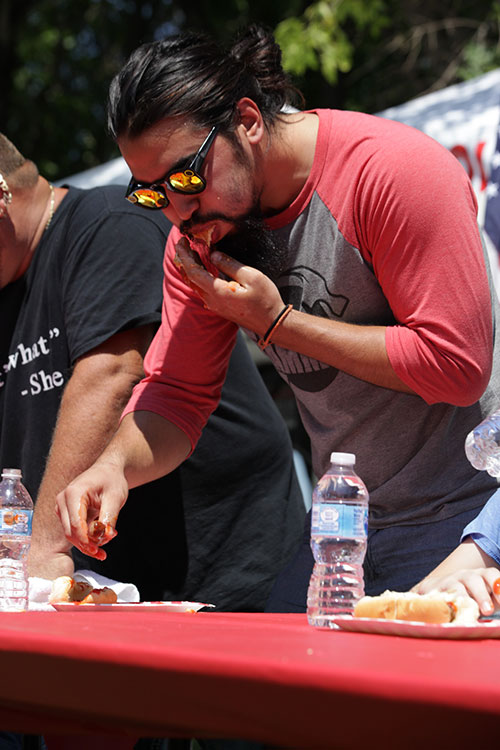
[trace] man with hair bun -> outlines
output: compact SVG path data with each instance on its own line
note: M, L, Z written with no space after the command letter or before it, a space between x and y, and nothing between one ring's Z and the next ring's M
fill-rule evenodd
M79 513L115 519L129 487L175 468L191 453L217 401L238 327L248 331L292 389L311 442L315 475L324 473L331 451L352 451L370 494L369 542L365 566L365 592L374 595L387 588L405 591L430 572L458 543L462 529L474 517L497 487L496 481L469 466L462 447L467 434L493 406L500 387L498 359L498 307L489 277L476 216L477 208L471 184L459 161L433 139L407 126L363 113L321 109L296 111L297 93L282 70L279 50L270 32L251 26L228 51L202 35L186 34L139 47L109 87L109 128L133 174L125 196L146 211L161 210L173 224L165 257L166 316L146 359L146 376L134 389L119 430L97 462L57 497L64 532L73 543L98 556L104 553L77 523ZM276 584L269 609L303 612L312 564L307 521L303 546ZM167 370L162 364L166 353L183 352ZM80 497L90 498L89 508L81 508Z

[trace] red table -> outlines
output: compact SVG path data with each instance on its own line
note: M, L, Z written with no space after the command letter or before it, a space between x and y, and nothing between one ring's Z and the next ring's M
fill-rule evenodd
M497 746L500 734L500 640L461 641L433 640L320 630L308 626L304 615L134 612L75 612L0 613L0 728L33 733L107 733L165 737L219 736L260 740L272 745L307 748L374 748L422 750L422 746L456 748Z

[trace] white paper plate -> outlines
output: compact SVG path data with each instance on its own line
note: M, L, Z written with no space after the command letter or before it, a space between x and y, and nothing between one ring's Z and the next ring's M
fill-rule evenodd
M467 625L441 624L428 624L419 622L370 618L355 618L351 616L338 616L333 620L341 629L354 632L411 637L448 639L471 639L500 638L500 623L499 619L488 621L481 621L476 624Z
M55 603L51 605L58 611L97 611L101 612L106 611L125 612L155 611L170 612L195 612L205 607L213 608L215 605L197 602L181 601L159 601L155 602L119 602L111 604L85 603L73 602Z

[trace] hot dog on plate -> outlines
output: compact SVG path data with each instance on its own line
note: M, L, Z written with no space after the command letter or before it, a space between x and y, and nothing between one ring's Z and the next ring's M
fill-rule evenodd
M412 592L397 592L388 590L378 596L365 596L358 601L354 609L354 617L359 617L420 622L431 624L445 624L449 623L464 624L477 622L480 613L478 605L471 597L449 592L432 591L427 594L419 594Z
M75 581L71 576L62 576L55 579L52 584L52 590L48 600L50 604L70 602L89 603L116 603L117 599L116 593L110 587L95 588L89 583L85 581Z

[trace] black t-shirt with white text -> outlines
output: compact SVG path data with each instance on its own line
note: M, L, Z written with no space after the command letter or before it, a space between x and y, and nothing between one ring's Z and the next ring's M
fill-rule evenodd
M158 324L161 314L163 248L170 227L164 216L138 215L137 209L124 199L122 187L107 187L84 191L71 187L59 206L50 226L44 233L27 270L21 278L0 291L0 431L0 454L2 467L17 467L23 470L23 483L35 499L42 477L63 390L77 359L120 331L146 324ZM131 220L133 216L135 239L131 241Z

